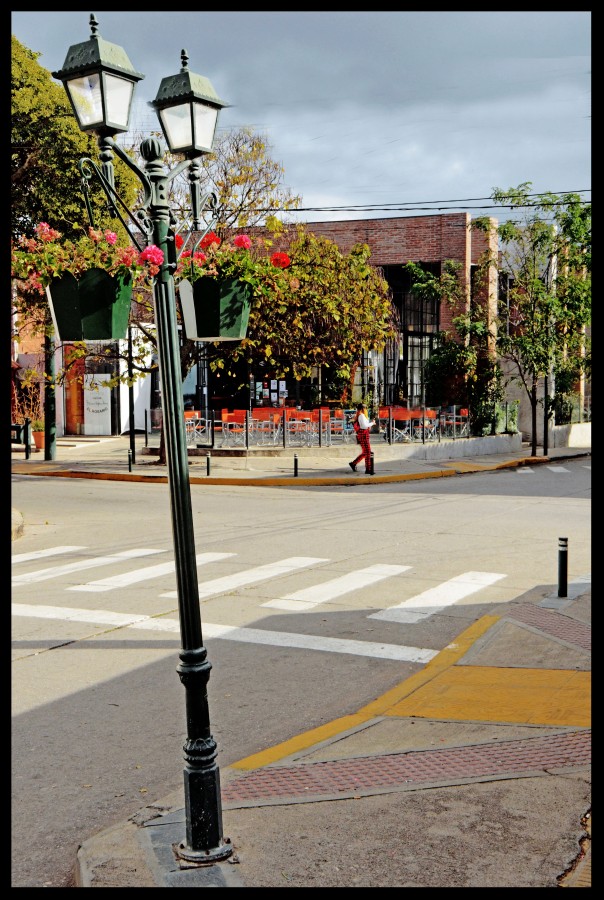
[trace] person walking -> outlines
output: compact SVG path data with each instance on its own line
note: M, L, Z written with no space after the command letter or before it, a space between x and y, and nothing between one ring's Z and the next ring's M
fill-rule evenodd
M367 408L363 403L359 403L352 421L353 427L356 433L357 440L361 448L361 452L354 461L348 463L353 472L356 472L358 464L363 460L365 461L365 474L372 475L374 474L372 466L370 439L370 429L375 421L369 421Z

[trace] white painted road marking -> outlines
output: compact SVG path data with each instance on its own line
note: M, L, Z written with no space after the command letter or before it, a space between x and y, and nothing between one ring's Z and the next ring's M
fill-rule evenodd
M349 592L363 588L408 570L410 566L378 564L357 570L323 583L288 594L281 598L268 601L260 605L266 607L297 611L304 611Z
M370 615L367 618L402 623L414 623L434 614L481 589L506 577L504 574L471 571L455 577L435 587L404 601L397 605Z
M172 573L175 571L175 563L172 561L145 568L138 569L128 573L69 587L66 590L84 592L103 592L118 588L123 588L142 581ZM234 556L235 553L208 552L196 555L196 562L198 566Z
M261 566L211 580L200 584L199 589L199 595L200 599L229 591L236 588L266 580L303 568L310 566L316 563L329 562L329 559L308 557L291 557L278 562ZM159 595L166 598L177 598L177 591L172 591Z
M13 555L11 560L13 564L45 558L69 552L83 550L87 548L84 546L58 546L53 548L26 553Z
M16 586L34 583L87 569L116 563L128 559L136 558L166 552L165 550L153 549L134 549L120 552L109 556L91 558L74 562L61 566L43 569L13 577L11 585Z
M206 624L201 625L204 638L232 640L242 642L325 652L339 653L376 658L425 664L437 655L437 650L370 642L325 637L232 626ZM112 629L112 640L116 638L115 627L179 634L179 622L173 619L116 613L111 611L78 609L49 606L38 606L14 603L11 608L14 616L43 618L106 625Z

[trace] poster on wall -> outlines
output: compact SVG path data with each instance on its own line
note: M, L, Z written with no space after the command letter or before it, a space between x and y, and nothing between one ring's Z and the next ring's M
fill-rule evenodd
M111 435L111 391L106 382L110 379L110 375L89 375L84 375L84 435Z
M278 398L277 392L271 392L271 402L274 406L275 405L277 404Z

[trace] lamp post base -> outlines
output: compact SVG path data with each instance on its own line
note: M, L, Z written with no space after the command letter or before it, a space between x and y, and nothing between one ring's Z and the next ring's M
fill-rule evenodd
M193 850L187 847L183 842L171 845L177 858L200 865L208 865L226 859L232 855L233 849L229 838L225 838L225 843L218 847L207 850Z

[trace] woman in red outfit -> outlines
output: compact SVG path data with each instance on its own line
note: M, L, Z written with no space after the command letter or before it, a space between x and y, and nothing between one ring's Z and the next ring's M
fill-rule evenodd
M361 448L361 452L354 461L348 463L354 473L360 460L365 460L365 474L374 475L371 460L370 429L375 421L369 421L367 409L364 404L359 403L352 421L354 429L356 433L358 442Z

